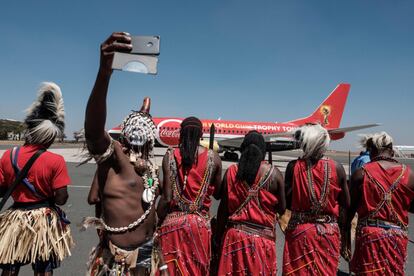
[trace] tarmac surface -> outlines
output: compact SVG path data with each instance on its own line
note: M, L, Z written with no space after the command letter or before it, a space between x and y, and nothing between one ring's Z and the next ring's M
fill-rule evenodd
M69 199L66 205L63 207L72 223L71 226L72 232L76 245L72 252L72 256L64 260L60 268L55 271L54 275L85 275L86 268L86 264L90 250L97 244L96 232L91 228L81 233L79 225L84 216L94 216L94 207L87 205L87 197L96 166L93 162L77 167L81 157L82 152L79 145L72 145L60 145L52 147L51 151L61 154L65 157L72 182L69 188ZM289 161L296 158L301 152L279 152L273 155L274 164L283 172L286 166ZM277 253L278 275L281 275L281 271L283 252L284 237L279 228L277 228ZM414 275L414 243L409 241L408 248L408 253L406 269L406 275ZM328 154L337 161L343 164L347 172L349 158L347 153L334 153L332 152ZM410 214L409 238L414 242L414 215ZM347 275L348 270L347 263L341 259L340 269L337 275ZM165 149L156 148L156 160L160 165ZM20 275L33 275L30 266L26 266L21 269ZM213 215L217 213L218 201L213 201L211 213ZM414 169L414 159L401 160ZM3 154L4 150L11 147L10 145L0 145L0 156ZM224 172L232 162L223 161ZM351 160L355 157L356 156L351 156Z

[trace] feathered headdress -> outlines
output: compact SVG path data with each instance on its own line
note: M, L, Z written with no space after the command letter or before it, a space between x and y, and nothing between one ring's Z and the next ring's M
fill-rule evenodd
M27 116L25 120L25 123L27 127L26 143L46 145L53 142L55 138L62 135L64 130L64 115L65 117L62 94L59 86L51 82L42 83L38 93L38 98L27 110Z

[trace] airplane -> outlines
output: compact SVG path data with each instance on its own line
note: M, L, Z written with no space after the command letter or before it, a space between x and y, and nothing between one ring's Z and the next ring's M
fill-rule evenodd
M350 88L350 84L340 83L310 116L282 123L266 122L252 122L228 120L221 120L201 119L203 126L203 140L208 142L210 135L210 128L213 123L215 127L214 138L220 152L224 152L224 158L230 160L237 160L239 155L235 152L239 150L244 137L249 131L256 130L264 136L269 154L269 160L271 157L271 152L298 149L299 147L293 136L296 129L305 124L320 124L328 130L331 140L338 140L343 138L347 132L378 126L380 124L369 124L340 128L340 124ZM166 117L153 117L153 121L157 127L157 133L156 146L167 147L177 147L179 142L180 124L184 118ZM107 132L115 139L119 138L121 126L120 125Z

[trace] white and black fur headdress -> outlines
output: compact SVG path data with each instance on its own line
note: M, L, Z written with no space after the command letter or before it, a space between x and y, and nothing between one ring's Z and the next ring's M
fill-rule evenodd
M65 123L64 122L64 117L65 115L62 94L59 86L52 82L43 82L39 90L37 99L27 110L27 116L25 120L25 123L27 127L26 143L31 144L37 144L46 145L52 143L56 137L63 135Z

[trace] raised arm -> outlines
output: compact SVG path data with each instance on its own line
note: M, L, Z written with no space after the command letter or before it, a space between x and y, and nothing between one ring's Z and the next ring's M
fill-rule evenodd
M130 34L123 32L115 32L103 43L101 44L100 51L100 66L95 83L87 104L85 119L85 136L88 148L91 154L101 154L105 152L109 145L110 139L105 131L106 113L106 100L110 78L112 73L112 64L114 52L130 52L132 48Z

